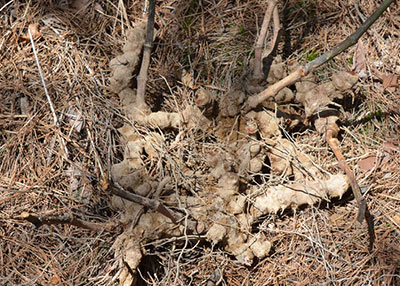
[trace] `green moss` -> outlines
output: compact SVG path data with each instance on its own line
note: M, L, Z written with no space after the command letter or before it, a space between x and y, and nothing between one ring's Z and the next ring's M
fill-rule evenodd
M348 59L347 57L347 62L352 65L353 63L353 57L349 57Z
M289 8L292 13L296 13L300 10L304 12L306 15L304 16L310 17L312 18L316 16L317 12L318 0L298 0L293 6Z
M239 30L239 34L244 37L247 36L247 32L243 25L240 25L238 26Z
M361 129L361 132L366 135L376 135L376 132L381 130L377 130L376 124L375 124L371 121L375 120L379 122L383 122L385 119L385 117L382 110L378 110L375 112L370 112L361 120L366 123L364 125Z
M186 31L187 32L189 32L193 23L193 17L189 16L188 16L184 18L182 22L182 29Z
M320 55L320 53L319 52L315 50L310 50L312 51L307 52L305 56L305 60L308 62L310 62L319 57Z
M188 16L185 16L182 22L182 29L188 32L189 32L191 28L194 23L194 13L195 15L198 11L199 5L197 0L194 0L190 1L190 4L186 12L184 14Z
M380 120L382 119L383 115L383 114L382 110L379 110L374 113L370 113L367 115L366 115L365 119L366 121L370 121L375 118L375 119Z

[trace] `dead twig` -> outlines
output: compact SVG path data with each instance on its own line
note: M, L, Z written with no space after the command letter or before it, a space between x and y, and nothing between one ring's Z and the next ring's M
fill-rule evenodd
M170 219L173 223L177 224L179 219L176 214L174 214L158 200L154 199L150 199L125 190L124 188L117 183L110 182L108 188L108 190L112 192L111 193L120 197L136 203L149 208L162 214Z
M154 195L156 199L152 199L135 194L133 191L129 191L125 190L122 186L117 183L111 182L103 178L101 184L104 190L109 192L122 198L141 205L159 213L165 216L171 220L174 224L178 224L185 221L185 225L190 233L198 233L202 231L203 226L198 224L196 221L189 219L181 214L171 210L163 204L158 198L162 192L166 184L170 181L168 176L159 183Z
M366 206L366 202L363 196L362 196L360 188L356 181L355 176L346 162L345 158L344 158L339 149L339 142L337 138L338 130L338 126L335 124L328 124L326 132L326 140L329 145L334 153L339 162L340 166L346 174L350 182L354 195L355 199L356 199L359 206L359 210L357 220L361 223L365 215Z
M272 50L276 45L278 41L279 33L281 29L280 19L279 18L279 11L277 5L275 5L275 8L273 12L273 21L274 25L273 30L273 41L271 45L271 53L272 51Z
M30 221L37 229L43 225L67 224L87 229L94 231L101 231L109 229L110 230L114 224L106 223L95 223L82 220L76 217L72 214L68 214L57 216L44 216L36 215L26 212L22 212L21 215L17 216L16 219Z
M335 124L328 124L326 131L326 140L338 160L340 168L344 171L350 182L351 187L359 208L357 218L358 222L362 223L364 217L368 226L368 231L370 240L369 249L372 250L375 238L374 225L373 216L369 212L368 207L366 201L361 192L360 188L352 171L346 162L344 157L341 153L339 149L339 142L337 138L338 132L338 126Z
M377 9L356 31L340 44L334 48L312 61L301 67L280 81L274 84L265 90L258 94L253 96L250 96L245 103L242 110L245 113L256 107L264 101L268 100L277 94L282 89L293 84L303 77L307 75L342 52L351 46L357 43L358 40L369 28L383 13L394 0L384 0L380 6Z
M146 30L146 39L144 45L143 57L139 74L137 78L138 83L137 92L137 102L138 106L142 109L147 109L147 106L145 102L145 91L147 80L148 69L150 61L150 56L153 45L154 24L155 8L155 0L149 0L149 8L147 25Z
M60 216L39 216L26 212L24 212L19 216L15 218L26 220L34 224L37 228L43 225L62 224L68 224L87 229L95 231L105 230L110 228L111 223L95 223L84 221L75 217L73 214L67 214ZM150 199L125 190L117 183L108 183L107 190L120 197L139 204L158 212L171 219L173 223L177 224L182 218L181 216L172 212L157 199ZM156 190L156 198L160 195L170 178L166 176L160 183ZM195 224L192 224L191 230L195 230Z
M267 31L274 11L278 9L276 7L277 1L275 0L270 0L268 3L268 7L265 13L265 14L260 32L257 42L255 46L255 58L254 63L253 78L261 78L263 77L262 70L262 50L264 43ZM276 41L275 36L275 25L274 28L274 42ZM279 20L279 16L278 14L278 18Z
M45 79L44 79L41 67L34 42L31 31L31 27L29 27L28 31L29 37L37 66L42 83L43 87L51 112L52 113L55 126L58 128L60 127L58 118L55 112L55 110L51 99L46 85ZM68 158L68 150L66 146L66 142L62 136L59 136L61 145L64 149L65 154L63 155Z

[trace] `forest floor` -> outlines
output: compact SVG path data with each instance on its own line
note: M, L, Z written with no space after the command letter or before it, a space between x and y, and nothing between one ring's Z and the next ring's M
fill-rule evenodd
M114 207L112 194L103 190L102 181L106 174L112 178L112 167L122 162L130 154L125 149L128 140L121 135L121 127L129 121L122 109L119 97L110 87L110 61L121 53L129 29L144 19L145 1L70 1L77 5L88 2L88 6L78 9L61 1L7 1L0 9L0 285L117 285L136 280L139 285L400 285L400 3L395 2L356 44L313 73L314 80L319 84L330 81L335 71L356 71L360 75L356 85L334 104L341 111L340 149L354 173L374 217L376 240L372 251L368 250L369 239L366 225L356 223L357 205L349 189L341 198L325 199L314 204L258 215L247 227L244 241L260 235L271 245L267 255L251 256L250 262L232 248L229 234L218 240L208 232L219 213L228 216L227 211L206 209L207 213L196 215L204 218L204 229L189 235L186 228L147 233L138 239L141 256L136 270L128 266L129 247L116 252L115 241L128 230L126 216ZM155 21L156 30L147 83L146 101L153 111L175 112L196 103L199 90L205 90L222 103L230 91L242 85L250 68L267 1L206 1L167 1L157 1ZM265 190L271 186L292 184L296 174L274 173L271 152L263 156L263 169L246 176L241 173L241 157L231 150L232 141L252 138L243 134L238 122L235 138L224 141L232 133L194 127L158 130L130 122L139 135L155 142L141 153L145 177L158 182L167 176L172 177L171 195L162 197L164 203L176 212L192 218L189 203L181 200L198 196L213 205L213 200L224 203L215 193L221 188L221 181L211 157L218 150L228 157L231 173L237 173L237 186L247 177L248 190L235 190L246 199L247 208L239 210L247 215L253 214L256 197L249 189ZM283 31L275 56L285 65L310 61L337 45L355 31L378 6L380 1L364 0L333 1L289 0L278 4ZM279 137L311 161L313 166L325 174L342 174L339 164L324 138L305 116L304 107L293 101L284 106L270 105L264 107L275 113L287 109L301 119L295 124L279 119ZM92 231L68 224L49 224L38 228L21 217L27 213L40 216L73 215L83 220L106 225L111 223L115 227ZM217 129L222 126L217 116L208 123ZM225 124L234 129L237 116L233 116ZM266 46L271 45L272 27L267 36ZM142 208L138 216L155 212ZM230 215L240 220L238 212Z

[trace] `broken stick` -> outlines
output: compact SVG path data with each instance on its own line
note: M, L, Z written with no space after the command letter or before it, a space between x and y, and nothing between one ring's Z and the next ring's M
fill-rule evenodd
M345 173L349 180L353 193L358 205L358 210L357 221L362 223L364 217L368 226L369 239L370 241L369 246L369 250L372 250L375 239L374 224L373 217L370 213L365 199L362 194L360 188L352 171L346 162L345 158L341 153L339 149L339 142L337 138L338 132L338 128L337 124L333 123L328 125L326 129L326 140L338 160L339 164L341 168Z
M356 180L354 175L340 151L339 148L339 142L337 138L338 132L338 126L335 124L328 124L326 132L326 140L329 145L334 153L337 159L338 159L339 165L343 171L344 171L350 182L351 187L355 198L359 207L358 215L357 220L361 223L365 216L366 209L367 207L366 202L363 196L362 196L360 188Z
M149 208L160 213L169 218L172 222L176 224L177 223L179 218L174 214L158 200L156 199L150 199L125 190L124 189L124 188L117 183L114 183L110 182L108 186L108 190L113 194L125 199L136 203Z

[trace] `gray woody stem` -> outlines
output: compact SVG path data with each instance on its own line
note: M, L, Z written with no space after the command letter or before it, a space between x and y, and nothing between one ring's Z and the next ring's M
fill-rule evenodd
M160 213L169 218L172 222L176 224L178 220L177 216L173 213L158 200L156 199L150 199L136 194L131 192L127 192L124 188L117 183L111 183L110 181L109 189L112 193L113 194L125 199L136 203L149 208Z
M195 220L189 219L185 220L185 217L178 213L171 210L167 207L162 204L162 202L157 199L150 199L125 190L124 188L117 183L108 182L107 191L111 191L111 193L125 199L136 203L148 208L161 214L168 218L175 224L181 223L185 221L187 227L190 232L195 233L199 232L198 224ZM166 183L166 181L162 181L158 187L156 191L156 196L161 193L163 187Z
M256 78L261 78L263 77L262 72L262 50L264 43L266 35L267 30L273 13L276 8L277 11L276 4L276 0L270 0L268 3L268 7L265 13L265 14L260 32L257 42L255 46L255 55L254 66L253 77Z
M147 24L146 31L146 39L144 45L143 57L139 74L137 78L138 82L137 95L137 103L138 107L142 109L146 109L145 98L145 91L147 80L148 69L150 61L150 56L153 45L154 24L155 8L155 0L149 0L149 8Z

